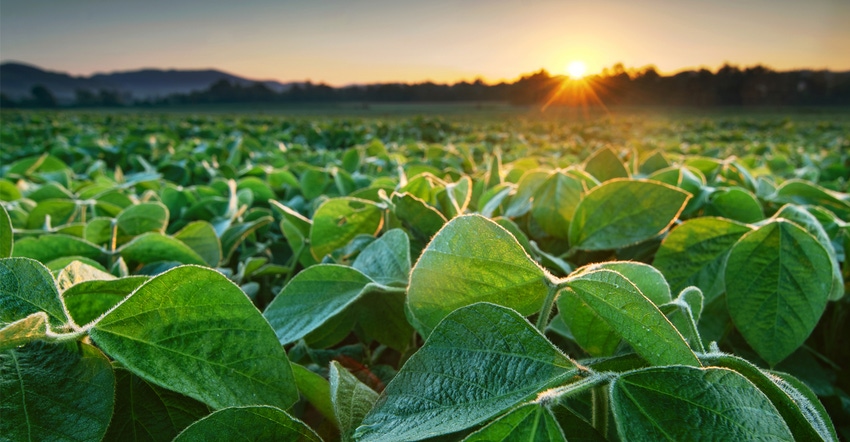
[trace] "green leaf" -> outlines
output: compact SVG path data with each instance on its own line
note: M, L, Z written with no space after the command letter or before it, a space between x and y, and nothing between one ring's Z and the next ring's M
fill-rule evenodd
M114 375L108 360L96 347L82 343L58 344L35 342L22 347L0 353L0 436L11 441L78 440L102 440L113 412L114 398Z
M336 424L336 419L331 398L330 386L328 380L299 364L293 363L291 365L294 377L298 390L303 397L319 411L326 419Z
M140 263L147 264L162 261L172 261L179 262L183 264L191 264L202 265L206 264L203 258L191 248L179 240L169 236L157 233L147 233L137 237L119 249L121 256L129 263Z
M405 316L405 293L401 291L393 292L386 292L378 290L367 292L356 304L357 322L357 332L362 335L364 340L371 338L401 352L405 351L411 344L414 330Z
M222 259L222 246L213 226L209 222L203 221L196 221L188 224L172 236L182 242L190 248L203 259L206 264L211 267L217 267L220 263Z
M665 278L658 270L647 264L633 261L611 261L587 266L579 270L588 272L600 269L605 269L612 270L622 275L638 288L639 291L656 305L660 305L672 301L671 290Z
M46 313L39 311L16 321L10 323L0 329L0 353L31 342L44 339L47 335L48 331L48 317Z
M529 404L520 407L503 416L465 438L463 442L487 442L520 441L538 442L559 441L567 442L565 436L552 412L546 407L536 404Z
M840 217L843 221L850 221L850 203L842 198L840 194L803 180L793 179L785 182L776 189L775 193L767 198L772 201L782 203L792 203L802 205L818 205L831 211Z
M48 269L41 263L28 258L6 258L0 260L0 315L0 325L8 324L26 317L38 312L46 312L50 317L50 322L57 325L65 322L67 318L63 309L58 290L53 278Z
M725 273L727 305L733 322L746 340L760 356L772 366L784 359L801 345L813 330L825 308L832 285L831 261L826 249L811 235L796 225L784 220L775 220L743 236L730 253L727 261Z
M118 227L119 239L120 244L131 238L139 235L143 233L152 232L164 233L168 223L169 214L166 206L158 202L152 202L132 205L123 210L115 219Z
M124 369L116 369L115 374L116 381L115 392L115 409L104 440L125 441L160 441L171 440L187 427L210 412L209 408L201 402L152 384Z
M455 310L437 326L423 347L411 357L389 384L354 436L361 441L398 441L417 440L463 430L499 415L551 387L563 384L578 373L576 366L516 311L489 303L479 303Z
M310 167L303 172L299 180L301 191L305 199L311 200L315 199L324 193L326 188L330 183L331 179L328 174L324 170L312 167Z
M319 436L305 424L277 408L263 405L227 408L216 412L196 422L187 428L175 438L173 442L192 442L196 441L215 442L230 442L234 440L257 441L261 442L282 441L306 441L321 442Z
M4 207L0 204L0 259L12 256L14 241L13 228L10 216Z
M518 183L516 193L510 197L510 201L503 216L511 218L517 218L526 214L532 210L533 206L534 196L542 184L550 177L550 173L543 170L531 170L524 174Z
M559 312L568 324L580 345L582 341L594 343L598 338L588 333L584 335L582 325L601 321L628 342L641 357L655 365L685 365L700 366L699 361L682 336L654 304L639 291L632 283L617 272L602 269L585 273L569 278L567 288L558 301Z
M579 204L569 230L569 237L572 247L583 250L601 250L619 248L639 243L657 236L669 228L681 212L690 197L688 193L674 187L659 182L618 179L603 184L592 189Z
M773 217L774 219L784 218L797 224L815 237L821 245L823 245L829 254L832 265L832 275L833 280L829 298L831 300L838 300L844 296L844 281L837 254L830 238L820 221L813 215L801 207L788 204L782 207Z
M339 425L342 441L352 441L354 431L359 425L378 399L378 393L360 381L337 362L332 360L330 367L330 391L334 412Z
M617 178L629 178L629 173L625 166L615 152L610 148L603 148L594 152L586 161L583 169L601 182Z
M491 302L515 309L524 315L529 315L539 310L549 290L550 283L545 272L531 259L512 235L496 223L478 215L469 215L455 218L445 225L429 244L412 270L408 292L408 305L424 337L443 318L455 309L478 302Z
M374 235L379 231L383 223L382 210L373 202L349 197L328 199L316 210L310 232L310 242L312 255L319 260L333 251L346 245L359 234Z
M660 270L669 283L672 291L677 292L689 286L695 286L702 289L708 303L725 291L723 275L724 264L730 250L744 234L752 230L749 226L721 218L705 217L686 221L672 230L662 243L653 261L653 266Z
M50 199L39 202L37 206L31 210L28 218L26 228L29 229L42 229L48 226L48 219L50 227L55 227L78 221L81 216L84 209L75 201L62 199Z
M829 415L815 393L805 384L792 376L785 373L773 372L770 379L790 397L791 397L810 426L816 433L819 437L826 441L838 441L839 439ZM797 429L791 427L793 433ZM796 440L803 440L800 436Z
M368 276L377 283L388 285L407 286L411 265L409 239L402 229L394 229L387 232L364 249L358 256L352 264L353 268Z
M569 225L575 214L585 188L579 179L559 171L552 174L540 186L533 196L532 209L532 217L546 233L559 238L567 239L569 235Z
M263 314L277 334L280 343L287 344L300 339L342 313L365 293L367 286L374 281L356 269L344 266L327 264L310 267L297 274L283 289L268 306Z
M120 302L149 279L144 276L131 276L118 279L108 280L95 280L78 283L62 293L62 298L67 309L76 324L85 325L98 318Z
M718 366L733 370L742 375L755 385L768 398L790 428L795 440L819 440L832 441L837 440L834 428L826 412L814 393L800 381L786 374L768 372L739 357L721 353L711 353L702 355L703 364Z
M745 378L734 371L722 368L659 367L633 371L622 375L613 382L610 390L612 410L622 440L637 441L680 440L713 440L736 441L752 440L767 441L794 441L789 429L767 397Z
M268 324L241 290L220 273L203 267L183 266L168 271L148 281L100 320L90 332L91 338L112 357L146 380L202 401L215 408L261 403L287 408L298 399L287 356Z
M437 233L446 222L446 217L436 209L420 199L407 193L399 194L395 192L392 196L392 200L394 207L394 213L400 220L411 228L414 234L427 240Z
M15 246L13 251L13 255L23 257L31 258L41 262L46 263L62 257L73 256L80 256L93 259L99 258L103 253L101 249L95 245L89 242L76 237L62 234L52 234L48 235L43 235L36 238L29 237L21 239L15 242Z
M710 216L718 216L744 223L751 223L759 221L765 218L763 210L755 196L750 192L742 188L736 187L731 187L717 190L710 195L708 204L706 207L705 215Z

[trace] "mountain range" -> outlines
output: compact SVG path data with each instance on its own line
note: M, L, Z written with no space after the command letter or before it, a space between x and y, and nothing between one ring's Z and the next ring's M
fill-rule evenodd
M292 84L269 80L255 80L242 77L218 70L209 69L203 70L146 69L95 74L90 76L73 76L67 73L46 70L32 65L16 62L0 63L0 92L14 100L29 97L33 86L42 85L51 91L60 103L74 102L77 90L85 90L95 93L101 90L114 91L133 99L151 99L177 93L187 93L205 89L217 81L226 80L234 84L247 85L259 82L277 92L286 91Z

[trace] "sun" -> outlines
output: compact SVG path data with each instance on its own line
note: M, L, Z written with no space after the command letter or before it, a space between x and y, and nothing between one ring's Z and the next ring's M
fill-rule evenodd
M566 72L569 77L576 80L584 77L587 71L587 65L582 61L577 60L569 63L566 67Z

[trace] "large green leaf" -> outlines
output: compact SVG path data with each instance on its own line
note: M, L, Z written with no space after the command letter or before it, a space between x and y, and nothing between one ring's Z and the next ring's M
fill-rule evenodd
M50 322L59 325L67 320L59 295L58 289L48 269L41 263L28 258L6 258L0 260L0 315L0 325L4 325L24 318L34 313L45 311L50 317Z
M493 221L477 215L469 215L455 218L445 225L429 244L412 270L408 292L408 305L420 332L425 335L443 318L457 308L479 302L490 302L513 308L525 315L530 315L539 309L549 290L550 283L545 272L531 259L512 235Z
M784 206L775 214L773 218L784 218L789 220L800 226L815 237L821 245L823 245L829 254L831 262L833 282L829 300L838 300L844 296L844 280L836 251L829 236L820 221L813 215L801 207L789 204Z
M663 273L670 285L672 291L677 292L689 286L696 286L702 290L708 302L725 291L723 276L724 264L730 250L741 237L752 229L746 225L721 218L705 217L689 220L674 228L664 240L656 254L653 265Z
M516 409L496 420L464 439L464 442L498 442L519 441L538 442L561 441L566 442L565 436L553 414L548 408L538 404L527 404Z
M559 311L561 315L567 322L580 345L584 342L595 343L599 338L588 332L582 327L600 321L627 341L639 355L654 365L670 365L674 364L700 366L699 361L682 336L657 307L641 293L635 285L618 273L611 270L602 269L588 272L569 279L567 288L558 301Z
M100 320L90 332L92 339L112 357L146 380L202 401L215 408L262 403L287 408L297 400L297 393L288 360L272 329L241 290L220 273L202 267L182 266L166 272L148 281Z
M605 183L592 189L579 204L569 228L569 237L572 247L584 250L601 250L619 248L635 244L659 235L672 225L690 198L690 194L675 187L660 182L617 179Z
M13 228L10 216L4 207L0 204L0 258L6 258L11 256L14 242L13 235Z
M335 415L338 422L342 441L352 441L354 431L374 405L378 398L378 393L360 381L337 362L333 361L330 367L330 393Z
M567 239L569 235L569 225L575 214L585 188L581 180L559 171L550 175L540 186L533 196L532 209L532 217L546 233L559 238Z
M789 429L777 411L764 394L745 378L734 371L721 368L657 367L634 371L620 376L611 385L610 393L612 410L620 436L623 440L633 441L684 440L761 441L794 441Z
M389 384L356 433L359 441L399 441L416 440L463 430L503 413L549 388L563 384L578 373L576 366L516 311L489 303L479 303L455 310L437 326L423 347L411 357Z
M96 259L100 257L103 253L101 249L95 245L82 239L73 236L62 234L51 234L49 235L43 235L36 238L29 237L21 239L15 242L13 256L17 256L31 258L41 262L46 263L62 257L75 256L82 256L87 258Z
M725 270L726 298L732 320L745 339L761 357L772 366L784 359L801 345L813 330L825 308L832 285L831 261L826 249L811 235L793 223L783 220L775 220L743 236L730 252Z
M115 391L115 409L104 440L123 441L170 441L184 429L210 412L209 408L202 403L180 394L154 385L124 369L117 369L115 373L116 382Z
M320 260L325 256L337 249L343 247L359 234L376 235L383 223L382 210L373 202L349 197L328 199L316 210L310 232L310 243L313 256Z
M214 442L230 442L236 440L259 442L290 441L303 441L322 442L316 433L302 422L290 416L282 410L270 406L256 405L251 406L227 408L216 412L196 422L187 428L175 438L173 442L193 442L197 441Z
M291 343L305 336L340 314L366 292L368 285L373 284L371 279L359 271L349 267L337 265L317 265L306 269L296 275L267 307L263 314L275 331L279 340L283 344Z
M98 349L84 343L54 344L36 342L0 353L0 438L11 441L83 440L102 440L113 412L114 398L114 375L108 360Z
M192 249L181 241L170 236L157 233L147 233L139 236L123 246L119 250L122 257L129 263L140 263L147 264L162 261L173 261L186 264L206 265L205 260Z

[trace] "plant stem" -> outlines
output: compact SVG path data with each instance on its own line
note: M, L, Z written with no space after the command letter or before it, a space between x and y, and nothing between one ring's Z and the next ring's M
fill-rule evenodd
M535 327L542 333L544 333L545 329L548 324L557 294L563 285L555 283L548 279L547 282L549 289L546 298L545 298Z
M593 406L592 411L592 425L603 437L607 437L608 423L609 399L606 386L600 385L593 388L592 393L592 402Z

